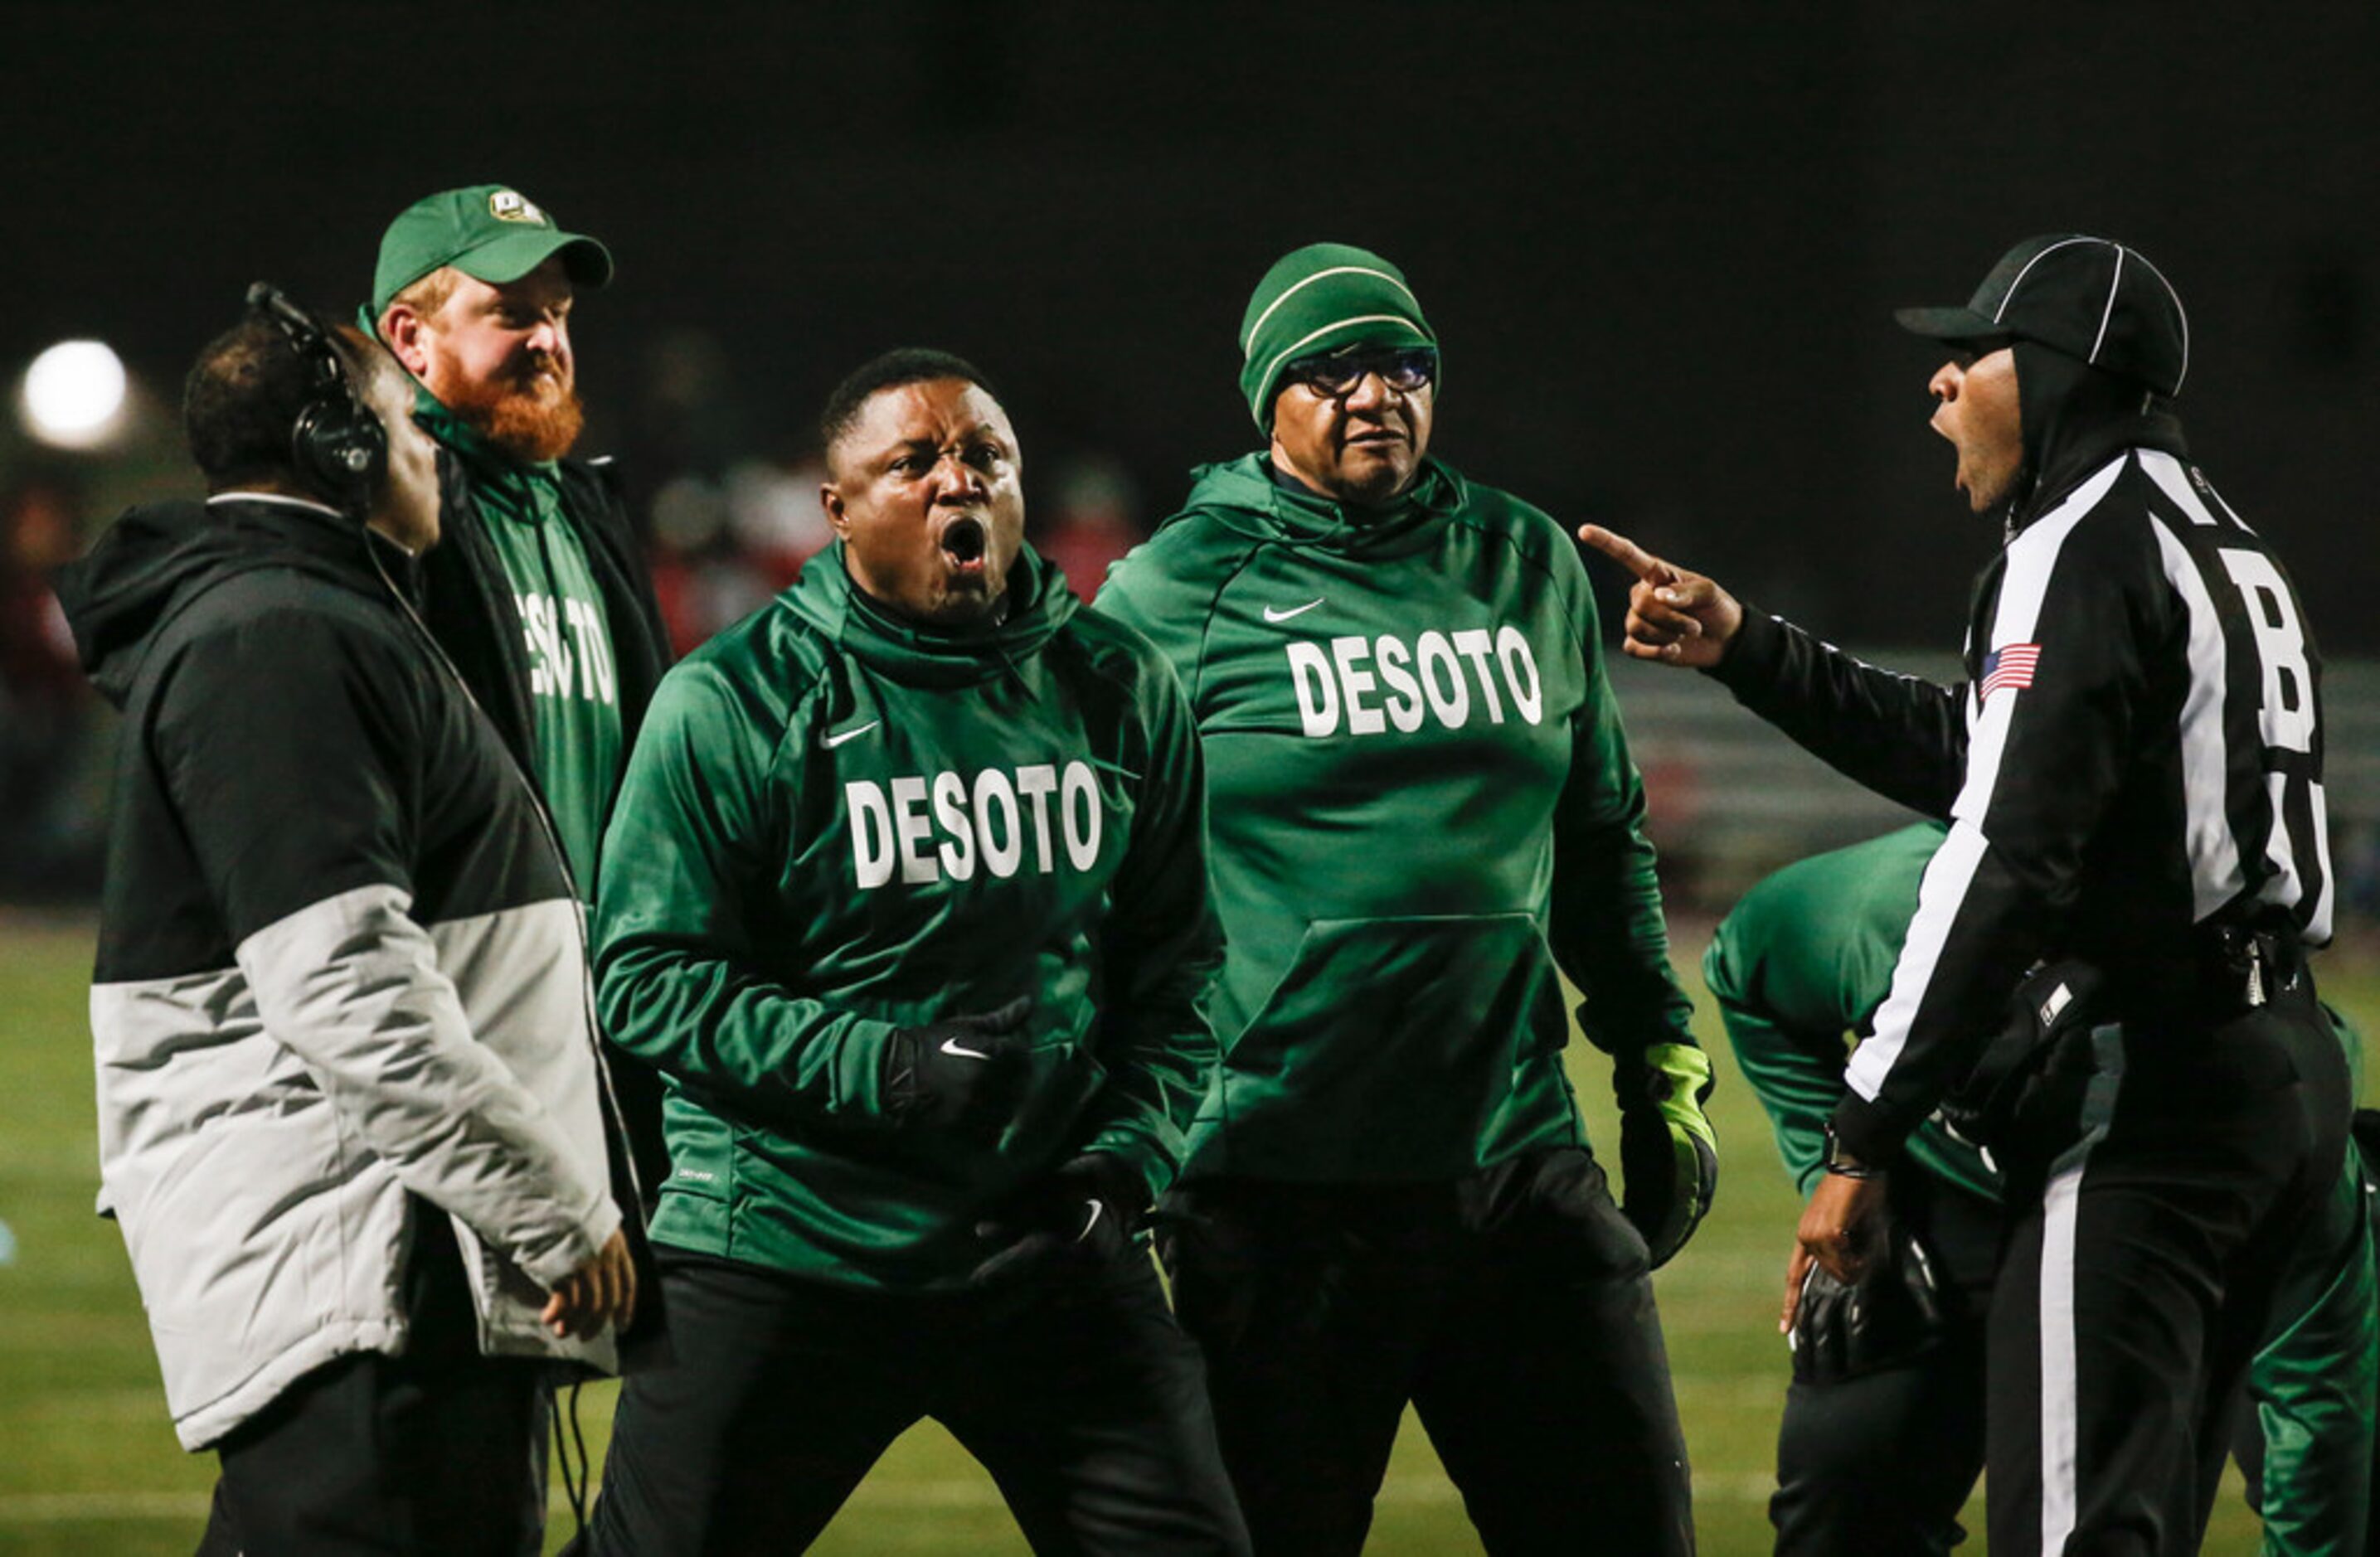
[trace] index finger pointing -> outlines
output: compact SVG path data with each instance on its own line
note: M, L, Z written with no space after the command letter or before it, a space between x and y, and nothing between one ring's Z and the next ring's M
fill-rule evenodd
M1576 534L1582 542L1596 549L1628 569L1641 580L1658 585L1673 582L1677 575L1668 564L1645 551L1631 539L1597 525L1588 524L1581 525Z

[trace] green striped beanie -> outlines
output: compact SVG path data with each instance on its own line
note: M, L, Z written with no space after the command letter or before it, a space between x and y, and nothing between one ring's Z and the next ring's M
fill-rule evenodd
M1293 360L1358 344L1436 346L1437 341L1402 274L1392 263L1367 250L1349 245L1321 243L1298 248L1276 262L1258 284L1248 303L1239 334L1245 360L1239 380L1260 432L1269 436L1274 401L1283 368Z

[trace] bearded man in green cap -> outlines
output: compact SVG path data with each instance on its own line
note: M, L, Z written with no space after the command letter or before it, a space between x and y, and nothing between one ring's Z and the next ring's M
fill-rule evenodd
M1097 606L1155 640L1188 690L1209 774L1211 870L1229 950L1209 1009L1225 1054L1160 1237L1181 1319L1205 1348L1221 1444L1259 1552L1355 1553L1405 1405L1415 1405L1490 1551L1572 1551L1591 1531L1618 1552L1691 1551L1689 1477L1648 1272L1681 1248L1710 1203L1717 1161L1701 1104L1711 1080L1670 969L1640 783L1604 673L1593 596L1575 545L1554 519L1429 457L1439 365L1436 339L1402 272L1366 249L1317 244L1286 256L1259 283L1242 326L1243 387L1266 451L1201 470L1184 509L1112 570ZM1565 972L1584 994L1583 1030L1614 1059L1626 1201L1616 1207L1564 1077Z
M367 321L419 383L415 418L441 444L442 543L423 559L423 612L431 630L541 793L581 900L594 902L599 843L643 713L665 667L666 638L651 584L609 462L568 459L583 423L570 329L577 292L608 284L613 261L598 240L563 230L545 210L508 186L482 185L434 193L401 211L382 235ZM640 1181L648 1195L665 1175L657 1079L631 1057L610 1060Z

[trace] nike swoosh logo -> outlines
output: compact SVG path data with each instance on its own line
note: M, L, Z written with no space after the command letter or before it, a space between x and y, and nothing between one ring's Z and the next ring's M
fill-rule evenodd
M1326 597L1318 597L1304 605L1279 610L1269 606L1263 608L1262 616L1268 623L1277 624L1290 620L1324 604Z
M876 728L881 720L871 720L868 724L824 738L822 744L830 749L840 745Z
M992 1057L989 1053L961 1046L954 1038L946 1038L940 1046L941 1052L955 1056L987 1060Z
M1103 1210L1103 1203L1095 1198L1087 1202L1089 1208L1089 1215L1075 1241L1079 1242L1087 1240L1099 1219Z

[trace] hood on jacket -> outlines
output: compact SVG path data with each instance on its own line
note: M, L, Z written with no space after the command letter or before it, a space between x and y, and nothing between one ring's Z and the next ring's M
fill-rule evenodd
M282 505L177 501L133 508L115 522L86 556L58 570L55 591L74 634L80 664L104 697L122 708L152 641L180 604L224 579L267 566L296 566L336 579L354 580L365 559L362 527L312 509Z
M965 630L945 631L905 621L855 585L845 566L844 543L840 541L810 561L795 585L780 597L780 602L842 650L895 680L913 684L948 686L973 684L1010 671L1015 663L1037 653L1080 607L1059 575L1026 545L1021 545L1005 586L1006 610L997 622Z
M1252 453L1232 461L1196 467L1184 510L1160 525L1160 530L1200 513L1249 538L1356 555L1390 554L1424 540L1429 529L1460 510L1464 501L1465 484L1460 474L1435 458L1425 458L1407 491L1378 509L1340 503L1276 477L1266 453Z
M2171 400L2149 390L2140 380L2095 368L2055 348L2021 338L2010 344L2017 376L2023 462L2004 514L2010 536L2052 507L2077 485L2123 449L2143 446L2186 457L2186 443Z

